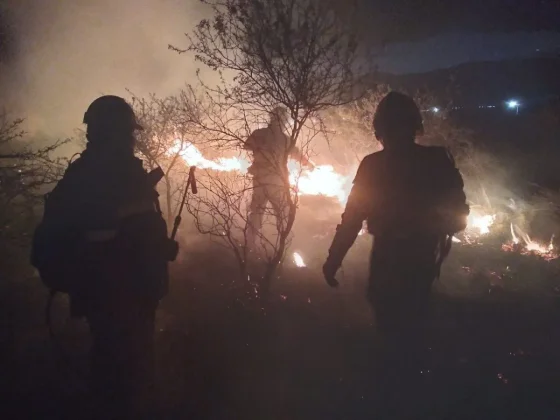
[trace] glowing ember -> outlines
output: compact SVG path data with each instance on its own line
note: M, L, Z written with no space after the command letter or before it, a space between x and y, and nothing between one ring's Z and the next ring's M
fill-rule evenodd
M532 240L528 234L524 232L516 225L510 224L510 228L512 236L512 240L510 244L504 244L501 248L505 251L518 251L525 255L536 255L548 261L558 258L559 256L554 247L553 243L554 235L551 238L549 244L546 245ZM523 240L524 244L520 244L520 238ZM516 230L518 233L516 236Z
M526 245L526 247L527 251L536 253L543 254L550 252L552 249L547 246L532 241Z
M298 252L294 252L293 256L294 262L295 263L297 267L306 267L306 265L302 257Z
M546 260L552 260L558 258L558 254L555 252L554 247L552 242L553 240L553 236L548 245L541 244L537 242L531 240L527 234L528 241L526 244L523 254L534 254L539 256Z

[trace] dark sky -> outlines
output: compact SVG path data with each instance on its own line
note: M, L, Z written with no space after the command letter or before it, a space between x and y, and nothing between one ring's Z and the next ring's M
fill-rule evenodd
M409 41L431 36L446 32L508 32L527 31L560 30L560 0L357 0L367 11L362 14L371 29L372 35L388 42L403 40Z
M560 54L560 33L549 31L532 32L526 31L480 33L458 32L437 35L414 42L407 42L388 44L380 55L375 60L381 71L400 74L424 72L440 68L445 68L469 62L484 61L493 61L540 56L555 50Z
M357 0L365 12L360 13L361 24L372 44L378 45L379 56L375 59L381 70L395 73L422 72L472 61L495 60L524 57L560 49L560 0Z
M166 95L193 79L197 65L190 59L167 50L168 43L185 46L184 36L205 13L198 0L0 0L0 43L4 52L0 55L0 104L27 118L31 127L58 133L67 133L69 127L78 127L83 111L93 97L105 93L127 95L125 88L142 95L152 92ZM364 29L364 36L377 52L375 60L381 70L400 73L425 71L472 61L525 57L539 50L560 49L560 0L337 0L343 11L349 2L356 1L361 7L355 25Z

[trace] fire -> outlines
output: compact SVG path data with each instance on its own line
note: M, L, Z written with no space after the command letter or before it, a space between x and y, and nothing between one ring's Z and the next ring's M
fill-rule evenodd
M520 250L521 254L530 254L537 255L548 261L558 258L559 256L555 249L553 242L554 238L554 234L547 245L532 240L528 234L524 232L517 226L512 223L510 225L510 229L512 236L511 244L504 244L503 249L506 251ZM521 245L520 237L524 241ZM516 231L519 233L516 235Z
M298 252L294 252L293 256L294 262L295 263L297 267L306 267L306 265L302 257Z
M301 168L297 162L293 160L289 160L288 164L290 185L297 188L300 195L321 195L336 198L344 206L346 202L351 188L351 178L337 173L332 165L317 165L313 169ZM177 142L177 146L173 147L169 153L179 152L181 156L189 165L196 166L202 169L210 169L218 171L236 171L245 174L250 166L250 161L247 155L236 157L223 157L213 160L205 158L199 149L191 143L185 143L181 149L181 143Z
M316 166L311 170L303 169L300 175L297 163L291 159L288 166L290 174L290 185L297 186L299 194L308 195L322 195L336 198L343 205L346 203L351 185L349 177L338 174L331 165L324 165Z
M484 236L489 234L497 216L495 215L486 213L474 207L467 218L467 226L463 235L463 240L456 237L452 238L453 242L458 243L473 244L478 243L479 236Z
M514 244L518 244L519 242L519 240L515 233L513 225L513 223L511 223L510 226L510 228L512 236L512 241Z
M290 186L297 188L300 195L320 195L335 198L341 205L345 205L349 195L352 180L350 176L337 173L332 165L318 165L311 169L303 168L294 160L289 160L288 165ZM177 140L177 145L171 149L170 153L179 152L182 158L190 165L194 165L202 169L209 169L219 171L237 171L245 175L250 165L250 158L246 154L236 157L222 157L212 160L205 158L199 149L191 143L184 143L183 147ZM525 254L537 255L547 260L557 259L560 255L555 250L552 237L549 244L543 244L532 240L527 233L523 232L518 226L511 224L510 228L512 238L511 242L503 244L502 249L506 251L515 251ZM470 244L476 243L478 237L490 234L496 218L495 214L486 213L476 208L472 210L467 219L467 226L463 241L457 237L453 237L453 242ZM294 263L299 267L307 267L301 255L295 251L293 255ZM363 228L360 235L366 232Z
M543 245L536 242L530 241L526 246L527 251L532 252L534 252L538 254L546 254L553 250L553 248L552 247Z
M178 145L171 150L170 153L174 153L178 151L183 159L191 166L196 166L202 169L210 169L218 171L238 171L243 173L247 173L247 169L250 165L249 160L245 158L229 157L231 158L219 158L215 161L207 159L203 156L199 149L191 143L186 143L181 150L180 145L178 142Z
M485 235L490 232L490 228L493 224L495 220L496 216L488 214L481 214L475 211L468 215L467 222L467 229L473 230L477 230L480 235Z

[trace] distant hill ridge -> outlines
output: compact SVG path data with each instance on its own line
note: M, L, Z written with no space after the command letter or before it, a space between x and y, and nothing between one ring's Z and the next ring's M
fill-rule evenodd
M374 78L375 83L388 84L394 89L400 89L408 91L427 90L441 99L450 100L458 104L469 106L499 103L509 98L531 101L536 101L551 96L560 95L560 55L556 57L548 57L499 61L491 61L467 63L450 68L436 70L431 72L399 75L384 73L378 73Z

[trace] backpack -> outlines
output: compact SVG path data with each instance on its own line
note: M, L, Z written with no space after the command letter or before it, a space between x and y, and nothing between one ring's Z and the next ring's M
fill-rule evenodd
M408 155L392 155L383 151L370 155L362 177L372 195L371 199L372 207L367 219L369 232L374 235L395 231L412 233L452 235L466 228L466 220L469 210L463 188L463 179L452 157L445 148L416 146Z
M161 177L161 169L154 171L139 178L139 182L146 181L157 211L126 217L119 222L115 233L111 233L111 239L93 240L88 235L91 231L72 220L81 205L75 206L73 200L80 200L77 193L87 187L88 173L83 170L83 163L78 160L69 165L64 176L50 193L45 196L43 217L33 236L31 255L31 264L38 270L41 280L51 291L65 293L75 298L77 295L86 296L103 288L103 284L99 284L99 271L112 264L116 267L123 264L134 269L129 276L135 278L135 287L149 294L164 294L167 287L167 261L173 261L177 254L176 243L167 238L167 227L160 210L156 192L152 190Z
M58 185L53 191L44 196L44 207L43 218L33 234L31 252L31 264L36 268L43 283L49 290L49 296L45 309L45 321L52 339L55 335L51 323L51 309L55 296L60 293L67 294L71 297L71 313L73 317L83 315L75 310L72 298L78 294L81 286L86 282L84 278L87 274L87 270L84 257L85 253L85 242L81 234L73 230L61 229L56 220L60 218L57 211L60 204L59 200L63 199L57 190Z
M380 152L370 156L370 170L365 174L371 181L371 190L374 195L372 213L368 216L367 224L369 232L375 235L391 232L415 233L423 235L433 235L438 237L435 264L436 272L438 277L443 262L451 250L453 235L465 229L469 212L469 207L466 202L463 180L452 156L446 148L415 146L410 156L392 156L388 153Z
M31 263L37 270L42 281L51 291L64 293L72 295L77 291L76 279L82 277L84 270L83 263L86 244L79 232L70 230L60 229L56 221L57 196L51 193L44 196L44 212L42 220L33 233L31 253Z

